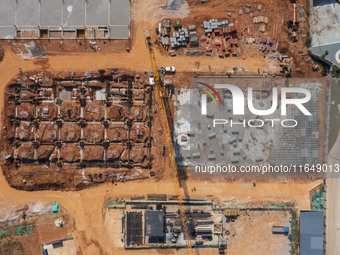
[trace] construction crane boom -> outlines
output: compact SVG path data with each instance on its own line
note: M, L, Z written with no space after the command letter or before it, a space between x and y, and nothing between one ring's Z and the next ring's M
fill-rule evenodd
M176 190L178 197L179 206L181 218L182 223L184 232L186 238L185 239L188 250L189 255L193 254L191 242L187 224L187 220L184 209L180 186L178 173L177 166L175 158L175 153L173 145L171 131L169 125L167 114L163 97L166 93L164 87L162 86L156 63L155 55L152 41L150 33L147 29L145 32L146 42L148 46L154 77L156 95L161 114L161 120L163 128L167 143L169 157L170 159L173 171L173 176Z

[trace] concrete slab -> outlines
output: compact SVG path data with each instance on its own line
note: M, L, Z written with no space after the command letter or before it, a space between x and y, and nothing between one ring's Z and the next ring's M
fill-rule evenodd
M80 29L96 27L112 25L108 36L106 31L101 38L120 39L128 39L130 36L130 1L126 0L16 0L0 0L0 39L9 39L17 37L17 31L26 31L35 30L34 33L41 28L45 28L51 31L64 30L73 31L59 34L64 35L63 39L71 39L75 38L75 29ZM100 37L100 31L98 30L98 37ZM17 38L24 38L22 36ZM59 36L54 38L61 38ZM91 39L92 37L86 39Z
M312 51L314 55L322 56L328 50L328 54L325 58L340 67L340 4L335 0L328 0L324 1L318 0L313 1L313 28L312 47Z
M86 5L86 21L87 25L108 25L108 15L109 11L108 10L109 6L109 2L106 0L98 0L94 1L88 1Z
M37 0L18 0L17 2L17 6L16 25L19 26L25 26L23 27L34 26L34 27L38 26L38 22L39 18L38 13L38 7Z
M53 248L52 244L49 244L43 245L43 249L47 251L49 255L69 255L76 254L76 247L74 243L74 240L64 240L63 242L63 246L58 248Z
M130 38L130 26L128 25L123 25L119 26L111 26L110 31L110 36L109 34L110 39L126 39Z
M0 14L0 26L9 26L10 24L12 27L15 22L15 15L13 15L15 11L15 1L11 0L1 0L0 3L1 3Z
M335 1L337 0L325 1L316 0L314 1L313 14L313 46L323 45L328 44L332 44L340 41L340 4Z
M15 39L16 34L16 30L14 26L10 27L0 27L0 38L3 39Z
M64 28L84 27L86 23L85 22L85 1L64 0L63 11L63 25L66 27Z
M130 24L130 2L125 0L112 0L111 3L110 8L111 12L110 17L110 24L113 25L125 25Z
M45 1L41 1L40 12L40 25L44 27L56 26L60 26L62 23L62 3L61 1L49 0L43 0Z

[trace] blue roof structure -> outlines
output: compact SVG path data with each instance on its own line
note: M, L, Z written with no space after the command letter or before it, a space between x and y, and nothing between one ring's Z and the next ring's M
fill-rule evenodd
M323 255L323 211L302 210L300 213L300 255Z

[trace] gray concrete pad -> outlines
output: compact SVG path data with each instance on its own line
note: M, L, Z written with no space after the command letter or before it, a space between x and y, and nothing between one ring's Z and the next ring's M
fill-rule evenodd
M108 12L109 2L106 0L91 0L87 2L86 7L86 21L87 25L108 25Z
M3 39L15 39L15 37L16 31L14 26L10 27L0 27L0 38Z
M85 26L85 1L65 0L64 0L63 13L63 24L66 28L83 27Z
M111 12L110 17L110 24L113 25L123 25L130 24L130 2L125 0L112 0L111 3L110 8Z
M110 39L123 39L130 38L130 29L128 25L123 25L119 26L111 26L110 29L110 36L109 34Z
M323 1L319 0L319 1L315 0L313 8L313 47L316 46L337 43L335 42L340 42L340 4L336 2L336 0Z
M56 26L60 26L62 21L62 3L61 1L49 0L45 0L41 2L40 11L40 25L44 27Z
M107 26L113 25L109 33L109 39L128 39L130 36L130 0L0 0L0 39L16 38L17 34L17 30L25 31L25 36L29 38L28 33L32 30L38 31L41 28L49 29L49 31L59 31L62 36L62 30L70 31L79 28L90 30L94 27ZM97 29L99 35L108 36L104 33L99 33L102 31ZM75 36L69 36L65 39L71 39ZM33 37L39 38L38 34Z
M26 27L34 26L35 28L38 24L38 7L37 0L18 0L17 3L16 25Z
M13 15L15 11L15 1L11 0L1 0L0 3L1 3L0 14L0 26L6 26L10 25L13 26L15 22L15 15Z
M321 57L328 50L328 54L325 59L340 67L340 4L335 1L337 0L329 0L323 1L319 0L315 0L313 4L313 28L312 53Z

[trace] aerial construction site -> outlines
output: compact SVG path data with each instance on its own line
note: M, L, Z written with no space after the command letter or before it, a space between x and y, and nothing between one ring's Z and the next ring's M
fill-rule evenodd
M103 0L54 1L42 0L16 1L0 0L4 7L0 11L0 93L1 97L0 190L0 254L181 254L323 254L325 236L323 228L326 190L325 172L328 156L329 129L330 82L324 58L314 56L310 49L313 28L310 1L290 1L155 0L139 1ZM317 241L310 246L311 238Z

